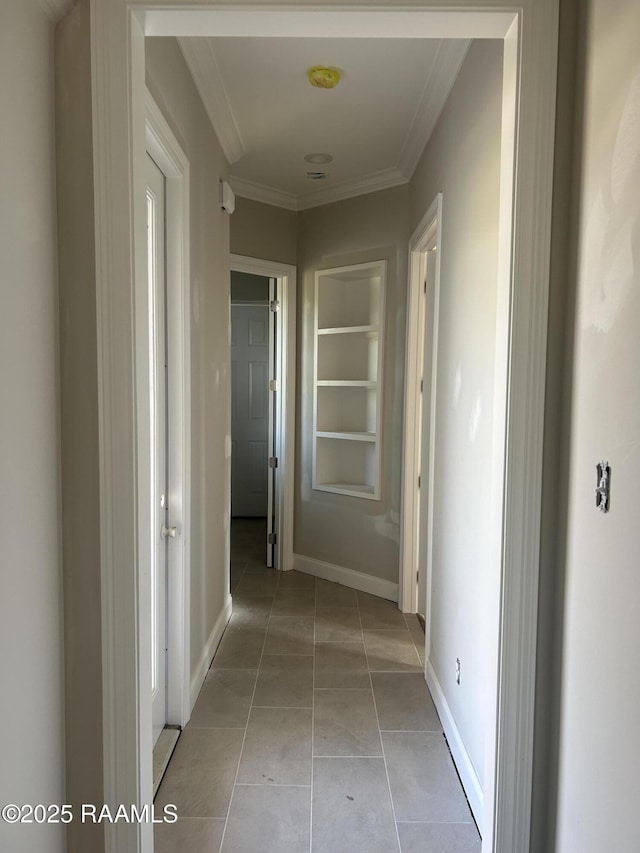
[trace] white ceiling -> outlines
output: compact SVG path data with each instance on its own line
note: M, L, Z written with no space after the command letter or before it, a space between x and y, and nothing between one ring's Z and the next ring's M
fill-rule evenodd
M468 41L427 39L197 38L180 38L179 43L231 168L231 183L237 194L296 210L408 182L457 76L468 47ZM306 71L314 65L326 65L340 69L343 79L334 90L315 89L309 84ZM327 166L314 166L304 161L304 154L322 151L335 157ZM327 171L326 180L311 181L305 173L314 170Z

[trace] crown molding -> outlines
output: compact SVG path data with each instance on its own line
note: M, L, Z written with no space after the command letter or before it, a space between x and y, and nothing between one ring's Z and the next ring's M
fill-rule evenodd
M189 38L179 37L177 40L202 101L214 131L229 164L235 163L245 154L246 150L229 101L210 38Z
M299 210L297 198L294 194L283 191L272 187L231 175L229 178L229 182L234 192L237 196L294 211Z
M71 8L73 6L74 0L38 0L38 4L47 17L54 23L61 19Z
M470 46L471 40L443 40L440 44L411 125L396 168L410 179L413 174L426 145L429 140L457 78Z
M393 168L377 172L357 180L346 182L334 187L328 187L300 196L235 176L229 176L229 182L235 194L241 197L290 210L297 211L313 208L405 184L410 180L397 169Z
M391 168L367 175L363 178L349 181L334 187L327 187L298 197L298 210L308 209L391 188L408 183L408 178L403 172L396 168Z

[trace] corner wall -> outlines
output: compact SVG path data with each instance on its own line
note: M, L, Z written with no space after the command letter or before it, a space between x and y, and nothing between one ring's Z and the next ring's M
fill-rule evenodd
M0 378L0 514L2 534L2 594L0 598L0 660L2 759L0 766L0 803L64 803L64 709L60 511L60 464L57 273L53 99L53 26L35 0L3 0L0 16L0 111L2 126L0 133L0 242L2 306L0 310L0 356L3 367ZM65 848L64 825L12 825L0 820L0 849L14 853L61 853Z

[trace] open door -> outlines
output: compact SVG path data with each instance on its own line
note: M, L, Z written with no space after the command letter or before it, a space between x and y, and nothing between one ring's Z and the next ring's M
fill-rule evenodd
M269 390L268 397L269 401L268 422L268 461L267 484L267 525L266 566L278 568L278 545L277 541L278 519L278 503L277 496L278 474L278 456L277 452L278 442L276 393L278 394L277 374L278 366L276 349L277 345L277 313L279 309L279 303L277 297L277 282L275 278L269 278L269 348L268 371Z

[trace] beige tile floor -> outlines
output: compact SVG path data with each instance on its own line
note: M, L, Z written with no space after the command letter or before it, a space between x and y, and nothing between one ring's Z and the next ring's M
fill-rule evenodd
M391 853L480 853L480 841L423 677L423 635L415 617L406 617L390 602L296 572L280 574L263 566L264 525L241 519L233 524L231 578L234 611L187 727L182 734L157 796L156 804L176 803L180 818L175 825L156 825L155 846L157 853Z

